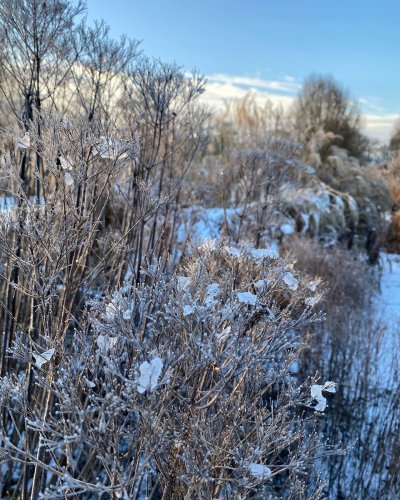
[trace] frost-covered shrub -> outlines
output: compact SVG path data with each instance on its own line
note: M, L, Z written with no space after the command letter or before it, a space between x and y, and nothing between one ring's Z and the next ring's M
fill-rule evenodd
M308 380L298 381L293 372L293 364L305 343L307 327L322 319L314 310L319 297L313 282L298 274L271 249L255 249L250 245L231 246L211 241L193 249L178 272L167 278L158 264L146 272L146 281L139 285L129 282L108 297L91 301L84 318L63 339L47 339L46 350L18 334L11 355L19 360L21 375L12 382L8 376L0 380L0 400L7 425L1 424L2 477L4 491L21 491L21 484L15 479L25 472L30 479L31 464L40 478L43 497L52 498L69 495L135 498L230 498L273 495L284 492L298 497L303 487L300 479L322 448L313 430L313 421L324 398ZM31 379L24 378L23 366L31 362ZM35 403L26 387L35 388Z

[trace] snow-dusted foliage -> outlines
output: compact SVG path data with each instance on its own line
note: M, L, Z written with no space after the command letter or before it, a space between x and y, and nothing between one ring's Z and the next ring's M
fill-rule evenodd
M105 22L90 26L79 20L85 1L0 1L1 74L0 141L0 498L165 499L320 499L326 478L330 479L323 493L332 498L398 497L398 366L393 335L383 335L371 320L373 308L368 298L373 276L359 258L335 247L341 245L351 249L363 226L371 263L377 256L380 240L372 229L390 208L384 188L358 166L337 143L339 135L323 130L302 147L293 138L292 118L270 103L261 110L251 98L240 100L216 120L197 100L206 87L204 77L138 54L136 41L111 39ZM350 453L338 456L338 442Z
M166 278L158 265L147 271L142 285L126 284L109 298L93 300L85 320L68 334L64 343L49 339L46 352L33 351L24 335L19 335L11 350L12 356L22 364L32 362L32 381L50 406L46 413L31 411L30 400L22 379L12 382L8 376L0 380L1 406L14 421L25 420L25 429L17 442L12 439L5 428L1 428L3 458L19 471L19 460L32 462L47 470L43 498L55 498L67 493L91 498L99 494L129 498L153 489L168 498L217 498L223 495L249 495L252 490L263 496L271 494L298 474L303 475L321 446L309 430L314 414L306 380L304 386L291 376L289 368L304 343L305 328L322 318L304 305L304 300L313 295L306 277L298 277L298 289L288 288L283 280L288 268L283 261L265 253L263 260L246 246L232 248L221 243L195 248L176 275ZM37 439L41 450L35 457L25 448L28 439Z

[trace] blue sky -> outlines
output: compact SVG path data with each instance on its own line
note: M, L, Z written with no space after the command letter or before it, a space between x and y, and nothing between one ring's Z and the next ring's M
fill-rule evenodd
M260 100L268 98L289 106L306 76L313 72L332 75L349 90L354 98L359 99L366 121L367 132L371 135L387 139L395 118L400 115L400 0L199 0L87 0L89 20L104 18L111 26L111 33L116 37L124 33L133 38L142 40L141 47L145 54L170 62L175 61L187 70L195 67L208 76L209 90L206 99L218 106L222 99L239 97L251 88Z

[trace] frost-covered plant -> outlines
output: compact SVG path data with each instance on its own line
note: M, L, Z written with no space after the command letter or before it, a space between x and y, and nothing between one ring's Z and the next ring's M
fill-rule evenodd
M10 377L0 379L1 402L6 422L20 422L11 435L8 426L1 425L3 478L7 478L7 491L21 492L24 485L13 478L24 476L29 482L31 465L35 467L44 498L80 495L85 498L101 495L128 498L217 498L255 495L264 497L292 488L323 449L312 429L316 410L324 410L313 403L321 404L322 393L315 398L307 380L302 385L291 373L291 367L303 346L307 327L321 319L306 302L315 295L312 284L270 251L258 252L249 246L233 247L211 242L192 250L183 267L167 278L158 264L146 272L146 284L127 283L107 298L93 300L84 316L62 341L49 338L46 351L31 345L24 335L18 335L10 354L19 360L21 378L24 366L30 363L30 379L16 379L10 392ZM35 403L26 387L35 391Z
M52 367L63 366L64 354L75 341L74 332L83 332L92 325L86 319L89 298L99 298L118 289L127 278L139 287L149 281L144 271L155 261L160 261L165 269L168 265L168 255L173 242L173 205L179 194L182 177L204 141L202 130L202 113L196 114L194 101L202 84L199 75L193 82L175 67L168 66L168 88L180 105L181 116L173 118L175 133L171 135L165 121L151 124L151 110L142 108L140 118L132 113L131 120L138 118L137 127L122 128L109 118L103 122L97 117L61 115L42 109L34 115L30 128L9 126L2 133L3 154L0 165L1 179L6 202L0 214L0 308L0 326L1 330L0 367L2 378L16 373L26 381L27 407L14 420L3 406L4 448L25 440L23 464L18 465L21 456L3 466L0 476L0 491L7 496L11 490L17 495L36 497L42 488L43 470L51 471L52 462L39 435L28 426L48 425L49 416L56 418L54 402L55 394L47 389L55 380ZM156 75L147 74L148 81L141 81L140 91L143 101L150 93L155 103L165 87L153 88ZM42 386L35 384L34 371L49 374L41 378ZM14 482L16 469L21 473L21 482ZM170 112L168 102L162 109L162 113ZM154 131L157 141L148 142ZM131 85L133 94L138 93L138 87ZM163 63L157 63L158 70L163 71ZM63 473L66 479L69 473L66 467Z

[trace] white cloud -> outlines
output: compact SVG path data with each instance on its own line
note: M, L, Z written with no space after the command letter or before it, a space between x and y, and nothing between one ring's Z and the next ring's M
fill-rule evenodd
M269 92L261 92L253 88L248 89L244 89L230 83L208 83L206 91L203 95L202 98L206 103L211 105L218 109L223 108L225 101L240 99L246 96L250 92L252 93L257 103L261 105L265 104L266 101L270 101L276 104L281 104L286 110L293 102L295 97L286 96Z
M207 75L207 79L210 84L218 83L223 84L229 84L250 90L250 89L263 90L278 91L290 94L296 94L301 87L301 84L297 82L293 77L286 76L281 80L267 80L257 77L252 77L236 76L221 74L213 74Z
M290 108L299 89L300 85L293 77L285 76L282 81L274 80L265 80L258 77L253 78L249 77L227 75L221 74L214 74L206 76L208 82L205 93L203 95L203 100L217 109L221 109L224 105L225 101L240 99L250 92L251 92L256 102L262 106L266 101L270 101L275 104L280 104L285 109Z
M375 114L371 113L363 115L364 121L364 126L365 132L368 136L379 139L385 141L389 140L393 132L395 125L399 118L399 114L393 113L383 113Z
M359 104L360 104L362 109L366 112L371 112L382 113L384 112L384 108L382 107L380 103L380 99L376 97L362 97L358 99Z

